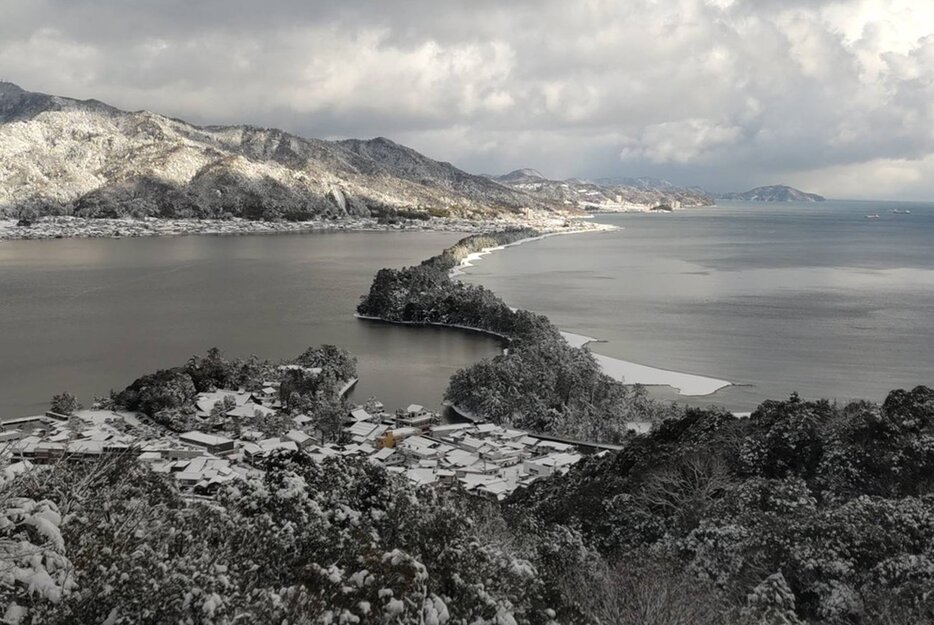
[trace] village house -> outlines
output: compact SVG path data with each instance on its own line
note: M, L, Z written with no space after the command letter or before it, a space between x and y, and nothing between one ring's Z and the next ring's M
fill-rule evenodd
M268 417L277 414L276 410L262 405L262 404L249 401L225 413L226 417L246 419L257 417Z
M311 436L299 430L289 430L282 439L294 442L301 450L310 446L314 443L314 441Z
M215 455L227 453L234 451L234 440L225 437L208 434L198 431L190 431L178 436L180 441L204 448L210 453Z
M256 397L251 393L243 391L225 390L212 391L199 394L196 403L198 416L204 418L210 416L212 412L218 404L222 407L225 405L225 400L232 402L234 407L239 407L249 402L260 403L261 399Z

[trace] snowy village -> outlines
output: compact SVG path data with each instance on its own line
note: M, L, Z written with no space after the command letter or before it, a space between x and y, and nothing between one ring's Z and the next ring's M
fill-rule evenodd
M192 496L210 496L221 484L259 473L266 458L277 452L301 452L317 460L337 456L363 457L420 486L455 488L499 500L539 478L565 472L585 455L619 448L605 444L570 442L484 422L445 422L440 413L415 404L391 413L375 398L349 409L341 417L341 433L337 441L325 443L312 418L306 414L288 415L280 399L280 382L268 380L261 391L223 389L199 393L195 401L200 428L178 433L151 423L145 414L116 409L78 409L66 414L50 410L43 414L0 422L0 456L7 479L38 464L48 464L68 459L93 459L116 454L133 454L154 472L172 475L182 491ZM239 434L221 430L219 423L240 423ZM341 384L340 394L346 393L356 381L355 377ZM320 368L304 368L307 375L320 375ZM299 365L283 365L279 368L295 368Z

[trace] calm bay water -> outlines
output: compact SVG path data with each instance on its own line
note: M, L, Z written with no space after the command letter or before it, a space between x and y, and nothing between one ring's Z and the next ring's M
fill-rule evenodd
M487 255L464 278L487 285L511 304L547 314L560 328L608 340L592 347L599 353L648 365L732 380L740 385L688 402L747 411L766 398L781 398L796 390L805 397L881 399L892 388L934 383L934 204L839 202L816 204L759 204L732 202L716 207L665 214L599 215L597 221L622 226L618 232L554 237ZM498 353L500 345L489 337L443 329L418 329L357 321L351 314L378 268L417 263L458 239L460 235L437 233L329 233L296 235L0 242L0 419L43 411L51 395L68 389L86 401L156 369L181 364L189 356L219 345L229 357L255 355L276 359L296 355L308 346L328 342L350 349L358 356L361 378L353 397L377 396L393 408L415 402L438 406L448 379L458 368ZM665 389L654 389L656 396L686 400Z
M721 206L662 214L600 214L595 220L625 228L619 232L558 237L507 249L484 258L464 278L491 288L510 304L546 314L562 329L604 339L609 343L591 345L595 352L652 366L731 380L742 385L688 402L701 405L717 403L735 410L749 410L765 398L784 398L795 390L805 397L882 399L889 389L934 383L934 204L830 201L817 204L779 204L724 202ZM673 392L653 390L660 397L677 398ZM892 214L894 208L912 214Z
M45 411L51 395L68 389L87 403L94 395L122 388L141 374L184 363L188 357L218 345L228 357L256 355L272 359L297 356L308 346L333 342L357 355L360 380L352 396L361 400L374 394L392 408L415 402L438 406L449 377L459 368L499 352L500 344L489 337L457 331L400 327L357 320L351 315L378 269L414 264L455 242L462 235L445 233L356 233L261 236L196 236L110 240L84 239L0 242L0 419Z

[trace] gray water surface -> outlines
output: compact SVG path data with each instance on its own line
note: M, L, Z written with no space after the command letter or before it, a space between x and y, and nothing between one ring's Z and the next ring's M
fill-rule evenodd
M741 384L689 402L747 410L766 398L784 398L794 390L806 397L882 399L889 389L934 383L934 204L831 202L819 204L759 204L732 202L716 207L661 214L599 215L596 220L624 227L619 232L555 237L501 251L480 260L465 279L483 283L513 305L544 313L565 330L606 339L594 351L648 365L731 380ZM445 233L327 233L306 235L204 236L110 240L84 239L0 242L0 419L43 411L50 396L67 389L85 400L121 388L143 373L183 363L189 356L217 345L230 357L254 354L274 359L298 355L306 346L329 342L348 348L358 356L361 379L353 397L378 396L392 408L414 402L438 406L448 379L458 368L498 353L501 345L488 337L445 329L422 329L360 322L351 315L377 269L418 263L461 237ZM684 399L667 390L654 390L658 397ZM912 211L910 215L890 213L893 208Z
M217 345L231 358L253 355L274 359L297 356L308 346L331 342L352 351L358 358L360 380L352 396L361 400L373 394L393 408L415 402L438 407L449 377L461 367L498 353L502 346L490 337L451 330L411 328L359 321L351 315L379 268L408 266L433 255L463 236L451 233L409 233L356 232L294 235L206 236L124 239L77 239L0 242L0 419L45 411L50 396L68 389L86 403L95 395L122 388L142 374L184 363L190 356Z
M560 328L610 341L592 346L595 352L647 365L730 380L747 386L731 387L710 396L690 400L694 405L721 404L735 410L749 410L766 398L784 399L794 390L807 397L882 399L889 389L934 383L934 204L831 201L811 204L725 203L717 207L685 210L670 214L601 214L595 220L625 228L613 233L564 236L509 248L483 258L464 278L490 288L512 305L547 314ZM658 397L685 399L659 389ZM893 214L891 209L910 210L912 214ZM867 219L866 214L879 214L879 219Z

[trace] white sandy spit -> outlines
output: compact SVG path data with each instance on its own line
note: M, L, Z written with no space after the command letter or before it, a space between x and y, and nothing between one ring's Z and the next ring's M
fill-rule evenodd
M561 334L572 347L580 348L590 343L607 342L595 338L579 334L563 331L561 331Z
M473 266L473 262L479 260L484 256L496 251L534 241L541 240L545 238L555 236L617 230L621 228L612 225L600 224L590 224L588 228L584 228L571 230L561 230L545 233L538 236L521 239L508 244L497 246L484 248L477 252L470 253L455 267L450 271L449 276L452 278L465 274L465 269Z
M678 391L681 396L702 396L709 395L724 387L732 385L729 381L722 380L691 374L665 370L635 363L621 360L594 353L594 357L608 375L627 384L659 385L670 386Z
M700 396L709 395L724 387L732 385L728 381L691 374L661 369L614 358L597 353L593 353L596 360L606 374L626 384L635 384L665 386L670 386L679 392L683 396ZM606 342L583 335L562 331L562 335L568 343L574 347L582 347L593 342Z

